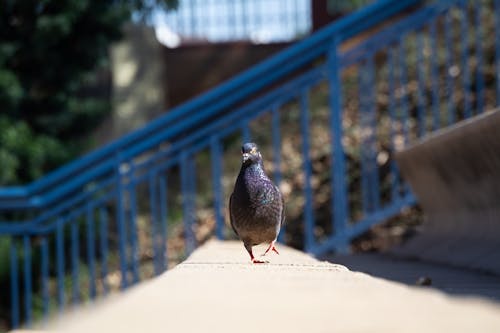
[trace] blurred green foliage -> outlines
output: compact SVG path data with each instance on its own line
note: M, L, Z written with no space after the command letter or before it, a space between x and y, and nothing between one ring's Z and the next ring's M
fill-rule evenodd
M122 25L134 15L140 19L148 17L156 7L171 8L177 4L177 0L130 0L126 1L106 0L0 0L0 162L0 186L25 183L33 180L77 156L88 147L88 135L110 110L109 89L102 78L107 69L109 44L120 38Z

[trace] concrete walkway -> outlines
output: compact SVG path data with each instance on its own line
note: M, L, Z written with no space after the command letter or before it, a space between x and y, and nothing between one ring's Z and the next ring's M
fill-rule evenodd
M500 332L500 304L482 299L449 296L441 292L424 288L412 287L348 270L343 266L319 261L293 249L280 246L281 256L274 254L269 256L269 264L252 265L241 243L211 241L194 252L188 260L155 279L142 283L126 292L63 317L59 322L52 325L52 330L60 332L121 332L321 332ZM256 253L262 252L265 248L258 248Z
M328 260L334 262L347 266L350 270L363 272L369 275L414 286L425 277L432 284L426 288L434 289L445 292L446 294L460 296L478 296L489 299L493 301L500 302L500 276L485 273L475 270L460 268L439 264L401 258L391 253L384 254L376 253L362 253L364 254L344 255L338 255L328 258Z

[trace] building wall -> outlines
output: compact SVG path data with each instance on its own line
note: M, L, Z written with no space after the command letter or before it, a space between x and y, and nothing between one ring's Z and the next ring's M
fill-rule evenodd
M173 49L164 48L163 52L166 69L166 82L165 89L166 103L171 107L178 105L202 93L272 55L288 46L290 43L266 44L253 44L249 42L231 42L233 43L203 44L184 46Z

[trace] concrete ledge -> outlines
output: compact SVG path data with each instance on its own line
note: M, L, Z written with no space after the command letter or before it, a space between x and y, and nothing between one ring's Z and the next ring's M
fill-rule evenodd
M426 215L426 219L420 234L394 253L468 268L485 270L500 275L500 127L500 109L476 116L429 135L410 147L396 154L396 159L403 176L410 184Z
M350 271L343 266L319 261L303 253L283 246L278 247L282 255L269 255L270 264L252 265L241 243L211 241L195 251L188 260L155 279L143 283L122 294L68 315L50 328L55 331L62 332L250 332L266 331L271 332L447 332L500 332L500 305L479 299L468 299L451 297L435 291L410 287Z

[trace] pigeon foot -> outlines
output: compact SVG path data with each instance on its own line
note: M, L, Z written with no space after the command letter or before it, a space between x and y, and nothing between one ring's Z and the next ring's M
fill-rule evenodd
M255 258L251 249L251 247L244 246L246 247L251 259L252 263L255 264L261 264L270 263L267 261L260 260Z
M274 252L279 255L279 253L275 246L275 241L273 241L269 246L262 256L265 256L268 252L272 250Z
M270 261L259 260L254 258L253 260L252 258L252 263L255 264L268 264L269 262Z

